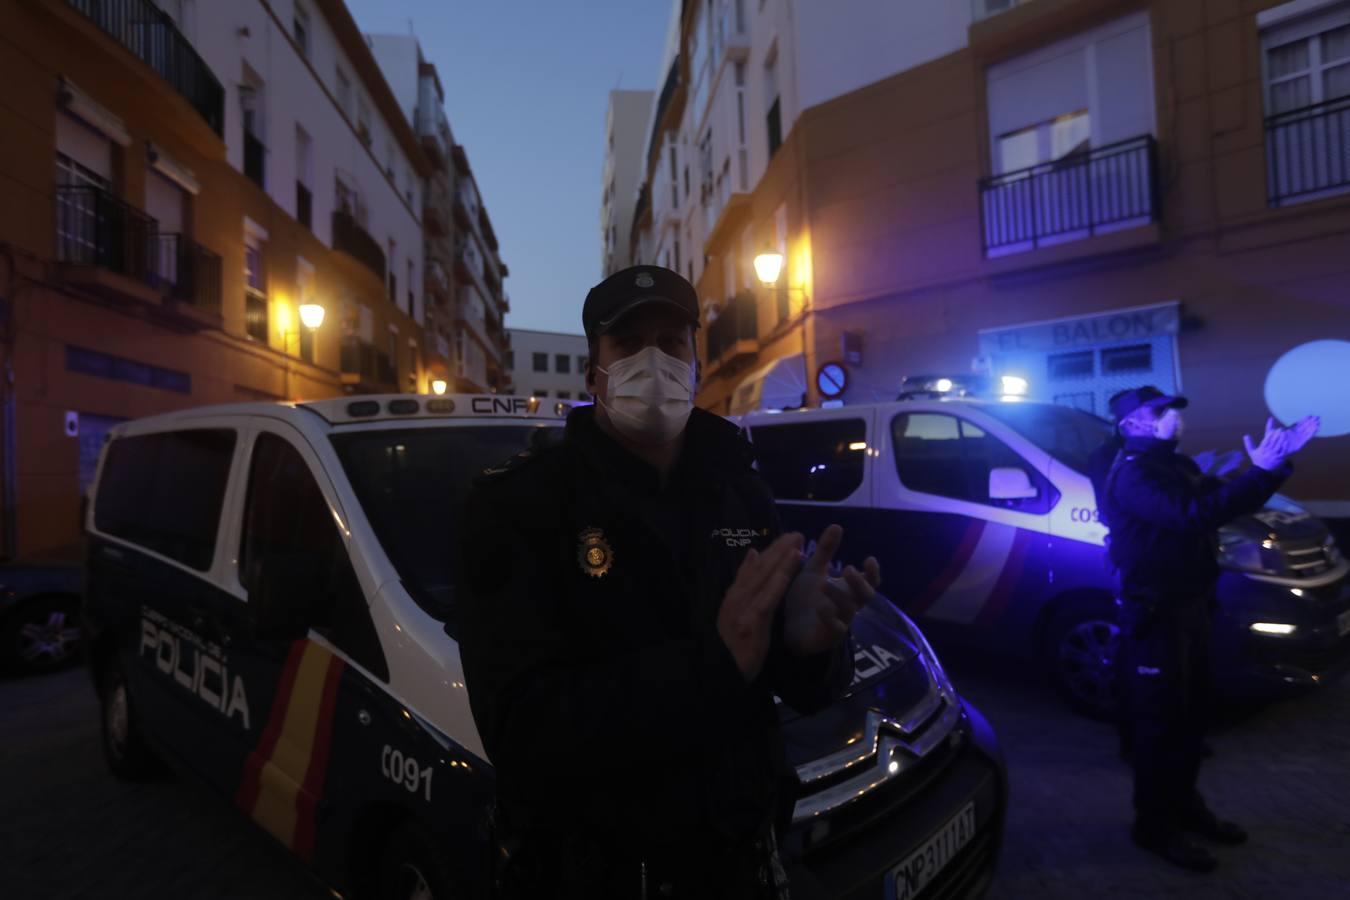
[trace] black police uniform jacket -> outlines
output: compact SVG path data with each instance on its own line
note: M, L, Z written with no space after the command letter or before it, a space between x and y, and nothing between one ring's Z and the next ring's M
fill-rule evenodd
M591 841L614 857L700 848L733 849L763 838L771 822L789 805L796 778L785 761L773 694L803 713L819 709L843 693L852 678L853 660L847 641L836 651L805 660L790 656L783 646L781 607L767 664L754 683L747 683L716 631L717 611L747 550L764 548L780 531L772 496L752 466L752 449L733 424L695 408L686 429L681 456L664 491L654 470L599 430L591 406L570 413L562 443L524 454L480 477L468 497L468 536L462 545L468 582L460 619L460 645L472 711L496 774L499 805L508 832L523 841Z
M1107 477L1105 502L1099 504L1110 530L1110 555L1121 574L1123 590L1163 596L1204 596L1213 588L1219 573L1217 561L1217 530L1237 517L1258 512L1293 470L1287 463L1274 473L1253 465L1230 481L1204 475L1192 458L1176 452L1177 442L1133 436L1125 441L1122 454Z

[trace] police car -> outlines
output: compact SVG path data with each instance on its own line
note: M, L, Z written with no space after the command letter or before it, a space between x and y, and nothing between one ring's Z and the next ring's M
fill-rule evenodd
M474 474L522 450L557 440L568 405L514 397L398 395L196 409L118 425L103 452L87 518L87 655L101 697L104 753L114 773L134 780L162 763L199 777L298 856L338 895L408 898L483 897L491 878L493 770L472 720L456 640L456 552L461 502ZM987 887L1001 842L1007 781L996 739L984 718L958 695L914 622L884 601L863 610L853 628L858 674L846 698L816 715L798 716L781 705L787 751L803 783L784 840L796 897L936 898L975 895Z
M1024 382L992 396L952 378L923 378L890 403L750 414L743 418L787 526L808 534L835 520L849 530L849 555L876 555L882 564L883 587L938 645L961 644L989 651L1010 651L1041 660L1073 707L1091 714L1108 715L1114 706L1115 580L1105 560L1103 527L1087 471L1089 455L1111 435L1109 423L1073 408L1023 400ZM1323 524L1286 498L1276 496L1262 513L1233 522L1221 531L1219 601L1214 623L1214 656L1219 685L1229 694L1245 696L1322 683L1350 663L1350 567Z

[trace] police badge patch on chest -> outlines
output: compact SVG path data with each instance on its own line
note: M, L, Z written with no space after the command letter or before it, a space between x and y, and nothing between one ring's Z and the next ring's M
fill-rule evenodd
M583 572L592 577L598 578L606 574L612 567L614 556L613 551L600 528L586 528L579 534L578 561Z

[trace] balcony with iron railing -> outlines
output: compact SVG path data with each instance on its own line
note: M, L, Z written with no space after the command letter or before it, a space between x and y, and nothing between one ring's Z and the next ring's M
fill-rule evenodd
M180 234L165 233L158 235L158 274L160 285L170 300L187 306L208 317L221 316L222 300L221 256Z
M706 347L706 367L709 376L715 372L732 370L756 358L758 351L758 309L755 295L749 291L737 295L720 310L715 320L707 326Z
M426 282L429 291L443 301L449 298L450 292L450 281L444 267L438 258L429 258L425 266Z
M55 259L71 269L99 270L117 275L148 288L157 288L159 281L157 221L104 189L87 185L58 185L55 191ZM105 286L114 291L118 285L114 282ZM84 279L73 271L68 273L78 280ZM91 284L104 282L96 276Z
M1265 119L1269 203L1275 207L1309 201L1350 192L1350 95L1270 116Z
M354 337L347 337L340 344L340 370L343 382L358 389L376 392L387 390L397 390L397 374L388 353L379 350L371 344Z
M244 174L260 188L265 188L265 167L266 147L258 136L245 130L244 137Z
M414 123L417 134L424 150L437 170L444 170L450 158L452 145L449 127L443 108L437 105L419 103L415 110Z
M1149 134L1079 154L983 179L978 184L985 256L993 258L1154 223L1159 214L1156 140Z
M84 16L152 69L195 109L218 136L223 135L224 89L212 71L178 29L169 15L150 0L66 0L67 5Z
M466 239L457 243L454 260L454 269L457 280L463 284L476 285L481 277L481 257L474 242L470 239Z
M381 284L385 281L386 267L386 257L377 240L370 235L350 213L340 209L335 211L332 216L332 246L334 250L341 252L361 263L380 279Z

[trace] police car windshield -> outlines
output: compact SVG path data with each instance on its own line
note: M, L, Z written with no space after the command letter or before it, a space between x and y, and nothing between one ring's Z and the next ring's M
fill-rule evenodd
M458 566L458 545L464 524L460 513L473 477L524 449L546 445L560 438L562 429L553 426L504 424L351 432L331 437L348 478L380 542L410 594L423 609L444 623L453 609L454 574Z
M997 403L982 407L991 415L1000 420L1061 462L1082 473L1087 473L1089 456L1112 435L1110 423L1093 415L1070 407L1039 403Z

